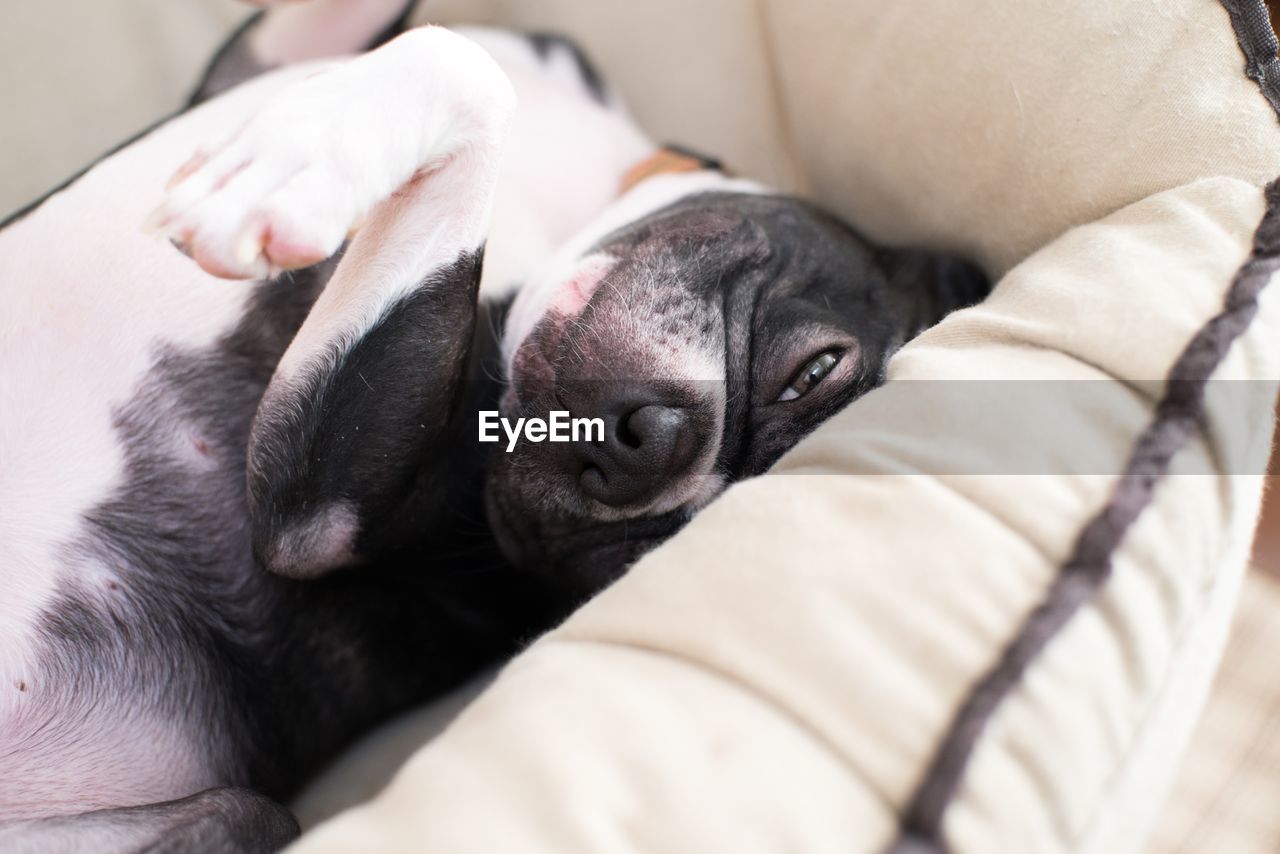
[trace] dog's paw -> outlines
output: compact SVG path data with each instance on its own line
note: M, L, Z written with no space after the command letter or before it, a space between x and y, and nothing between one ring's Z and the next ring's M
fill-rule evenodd
M228 278L262 278L276 271L310 266L332 255L373 209L418 177L431 176L465 150L476 156L496 156L515 102L514 90L500 68L478 45L439 27L426 27L407 32L377 50L348 62L339 62L280 91L263 104L256 114L224 139L204 147L173 176L162 203L148 218L144 227L167 237L212 275Z
M200 149L170 180L163 203L146 220L145 230L162 234L214 276L237 279L269 277L280 271L307 267L333 255L374 204L391 193L404 176L388 174L378 139L366 137L373 128L347 98L333 98L321 75L270 100L251 120L225 138Z

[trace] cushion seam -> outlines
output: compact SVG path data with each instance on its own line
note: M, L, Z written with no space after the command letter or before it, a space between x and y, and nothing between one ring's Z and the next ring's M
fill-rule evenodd
M1268 11L1263 0L1219 0L1229 15L1237 41L1246 60L1245 75L1255 81L1264 96L1280 118L1280 59L1277 55L1279 45L1271 26Z
M987 726L1039 656L1075 615L1096 599L1111 575L1113 558L1120 549L1130 528L1150 505L1176 454L1201 430L1206 383L1251 324L1258 311L1258 297L1280 266L1280 182L1279 178L1266 186L1266 208L1253 236L1251 253L1230 280L1220 311L1198 329L1172 365L1154 416L1137 438L1123 474L1102 509L1086 523L1077 538L1071 557L1061 566L1038 605L1020 625L991 668L979 677L952 719L901 818L899 836L889 850L917 853L946 850L942 819L961 786L970 759Z

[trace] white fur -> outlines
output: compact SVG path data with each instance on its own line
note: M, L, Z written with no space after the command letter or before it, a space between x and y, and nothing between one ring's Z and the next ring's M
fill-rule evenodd
M554 51L549 58L551 73L525 39L501 30L467 26L456 30L484 48L501 64L520 96L510 128L509 143L504 153L482 283L482 296L496 298L526 284L528 276L542 268L553 253L617 198L622 174L656 148L616 103L598 104L589 97L563 52Z
M288 376L304 362L355 339L368 330L387 307L419 286L431 271L482 245L488 235L491 206L497 180L500 149L516 98L510 84L496 64L471 42L440 28L424 28L406 33L385 47L351 63L328 97L321 99L333 148L319 155L327 180L317 185L332 193L333 182L348 182L340 192L350 199L344 231L365 211L377 204L279 365L279 375ZM358 140L342 139L342 129L351 125L341 106L353 97L376 102L366 122L357 126ZM378 165L353 179L347 157L374 159ZM323 200L300 198L300 212ZM378 99L368 93L382 89Z
M337 568L350 561L354 555L354 546L360 525L354 509L346 502L337 502L318 509L305 521L283 532L277 544L278 551L273 560L273 570L282 574L303 577L313 573L316 567L326 571Z

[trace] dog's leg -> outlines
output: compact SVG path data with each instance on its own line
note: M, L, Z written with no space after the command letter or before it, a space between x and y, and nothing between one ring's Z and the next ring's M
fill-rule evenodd
M311 576L363 557L378 523L406 498L427 452L444 432L471 339L481 258L505 129L515 105L512 87L493 60L474 43L440 28L421 28L404 34L379 50L308 79L277 96L229 144L195 158L158 213L155 223L186 245L203 268L220 275L262 276L272 267L299 268L331 255L364 214L369 215L278 367L253 425L248 463L255 546L267 567L290 576Z
M187 106L192 107L262 73L290 63L354 54L374 49L404 31L416 0L309 0L282 4L254 3L273 7L250 17L219 47L189 99Z
M0 828L0 849L9 854L58 854L74 852L207 852L213 854L265 854L279 850L299 835L298 822L286 808L248 789L220 788L207 790L178 800L142 806L100 810L81 814L33 820Z

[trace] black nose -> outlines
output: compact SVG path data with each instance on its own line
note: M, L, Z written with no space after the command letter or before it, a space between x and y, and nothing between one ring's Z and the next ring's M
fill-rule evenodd
M651 501L672 485L678 477L686 472L704 446L704 434L696 408L655 402L621 403L616 399L605 402L602 415L605 425L603 441L588 443L584 442L571 444L570 475L576 474L579 486L587 496L606 505L617 507Z

